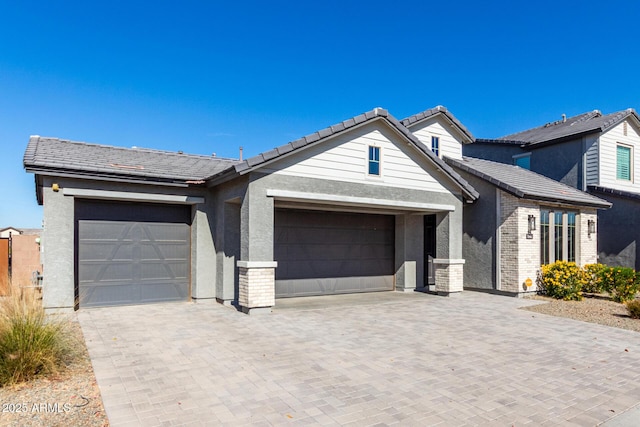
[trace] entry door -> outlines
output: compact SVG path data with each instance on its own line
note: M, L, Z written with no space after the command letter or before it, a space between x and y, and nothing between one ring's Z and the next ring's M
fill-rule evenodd
M425 285L435 285L435 271L433 263L436 253L436 215L424 215L424 245L425 267Z

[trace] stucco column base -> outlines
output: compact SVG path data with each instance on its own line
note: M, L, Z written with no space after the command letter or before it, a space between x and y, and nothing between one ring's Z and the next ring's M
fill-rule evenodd
M217 299L213 297L211 298L200 298L192 297L192 301L193 303L202 304L213 303L217 303Z
M456 295L463 291L463 266L466 260L462 259L434 259L433 262L435 270L435 290L438 295L445 296L451 296Z
M271 261L238 261L237 265L239 269L239 287L238 304L243 312L247 314L257 314L263 312L270 312L272 307L275 303L275 269L277 266L277 262Z

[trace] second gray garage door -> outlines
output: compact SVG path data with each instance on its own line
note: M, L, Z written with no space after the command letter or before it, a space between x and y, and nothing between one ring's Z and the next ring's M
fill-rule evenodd
M190 206L131 203L120 203L77 200L76 205L76 236L77 295L80 307L125 305L172 301L184 301L190 298Z
M275 218L275 234L274 257L278 264L276 271L276 297L289 297L394 290L394 242L395 216L385 215L297 210L289 209L276 209Z

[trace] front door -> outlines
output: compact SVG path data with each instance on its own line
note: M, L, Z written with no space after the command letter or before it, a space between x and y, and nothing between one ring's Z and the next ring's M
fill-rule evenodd
M433 263L436 253L436 215L424 215L424 238L425 276L425 286L435 285L435 272Z

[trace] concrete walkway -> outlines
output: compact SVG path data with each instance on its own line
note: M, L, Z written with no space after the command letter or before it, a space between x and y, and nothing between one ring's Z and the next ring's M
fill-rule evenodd
M611 426L640 425L640 411L626 412L640 402L640 337L638 333L518 310L532 301L468 292L449 298L416 293L388 293L278 301L279 307L267 316L246 316L224 305L183 303L85 310L78 312L111 426L210 425L392 425L451 426L480 425L503 426L537 425L594 426L609 420Z

